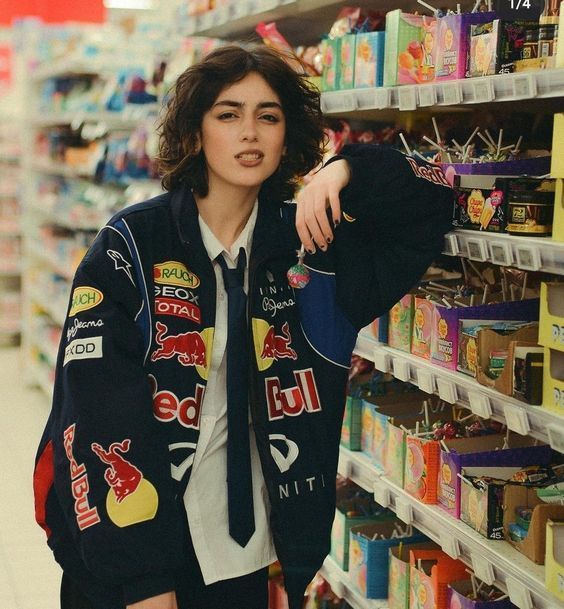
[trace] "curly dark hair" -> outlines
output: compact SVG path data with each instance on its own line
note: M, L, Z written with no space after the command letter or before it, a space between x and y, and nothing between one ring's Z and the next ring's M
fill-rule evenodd
M156 159L163 188L170 191L186 182L198 196L205 197L208 193L208 176L204 153L200 150L199 141L203 116L213 105L223 88L241 80L251 72L259 73L279 97L286 120L285 154L277 171L264 182L263 188L279 199L291 199L295 192L297 180L308 173L321 162L325 140L323 118L320 107L319 91L302 75L297 73L280 53L265 46L254 46L247 48L229 44L214 50L201 61L185 70L178 78L170 93L159 128L159 153Z

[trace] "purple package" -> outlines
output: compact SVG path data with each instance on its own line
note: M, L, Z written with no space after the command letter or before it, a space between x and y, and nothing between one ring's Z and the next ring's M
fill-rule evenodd
M437 32L437 41L435 45L435 68L436 80L442 81L465 78L470 37L470 25L489 22L496 18L494 12L477 12L475 13L453 14L438 19Z
M431 336L431 361L449 369L456 370L458 353L459 319L521 320L526 321L537 321L539 317L539 299L528 299L526 300L506 302L484 305L450 308L437 304L434 308Z
M498 162L474 163L438 163L448 179L454 175L465 175L469 174L484 175L509 176L519 176L523 175L536 176L544 175L550 173L551 157L549 155Z
M532 437L512 435L509 449L500 450L504 442L504 435L493 435L476 438L457 439L451 446L447 440L450 452L441 451L437 497L439 506L455 518L460 519L460 511L461 481L458 475L462 473L463 468L484 466L491 467L523 467L533 464L542 465L549 464L551 459L551 450L549 445L531 446L535 441Z
M497 600L495 598L489 601L473 600L470 598L473 593L472 583L468 580L461 580L449 583L447 593L447 609L518 609L508 597Z

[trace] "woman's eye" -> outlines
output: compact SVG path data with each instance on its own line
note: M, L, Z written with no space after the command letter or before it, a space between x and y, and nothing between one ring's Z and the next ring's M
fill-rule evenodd
M269 114L265 114L267 115L263 115L260 117L268 122L276 123L280 121L279 117L277 115Z
M220 114L218 117L219 120L225 120L230 119L236 117L236 114L232 112L227 112Z

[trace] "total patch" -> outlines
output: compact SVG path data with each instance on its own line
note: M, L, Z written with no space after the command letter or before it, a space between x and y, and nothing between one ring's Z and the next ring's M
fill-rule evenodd
M176 261L166 261L166 262L154 265L153 272L155 284L156 283L182 286L184 287L195 288L200 285L200 279L193 273L189 271L183 263Z
M71 305L69 313L69 318L80 312L94 308L102 302L104 297L102 291L90 286L79 286L74 289L71 300Z

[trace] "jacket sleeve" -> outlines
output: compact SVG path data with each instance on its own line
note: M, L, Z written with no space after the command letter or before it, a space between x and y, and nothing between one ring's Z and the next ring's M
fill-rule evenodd
M58 500L79 553L86 567L99 581L122 587L126 604L174 589L173 575L174 561L180 556L179 537L179 519L171 480L167 444L153 413L151 388L144 362L150 342L147 289L137 254L123 223L103 228L76 272L58 357L52 416L53 424L51 437L54 451L54 483Z
M342 221L335 233L335 247L338 303L349 320L357 330L389 310L423 275L431 262L441 253L445 234L451 227L453 193L440 168L420 162L393 149L374 145L350 145L344 147L342 154L332 158L329 163L340 158L347 161L351 170L351 181L341 192Z

